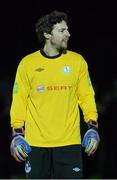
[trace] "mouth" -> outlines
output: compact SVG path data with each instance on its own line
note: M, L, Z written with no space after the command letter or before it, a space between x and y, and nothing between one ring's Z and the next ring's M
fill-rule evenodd
M69 39L70 38L65 38L63 41L67 42Z
M68 37L67 39L63 39L64 44L65 43L68 43L68 39L69 41Z

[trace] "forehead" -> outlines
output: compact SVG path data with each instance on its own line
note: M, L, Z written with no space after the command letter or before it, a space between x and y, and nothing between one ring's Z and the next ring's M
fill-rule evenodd
M53 26L53 30L57 30L63 28L67 29L68 28L67 24L63 19L61 22L57 23Z

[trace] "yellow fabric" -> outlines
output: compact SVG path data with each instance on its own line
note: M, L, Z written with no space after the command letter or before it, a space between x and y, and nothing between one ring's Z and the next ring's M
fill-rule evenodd
M13 93L13 97L10 114L11 116L11 127L16 128L20 127L25 126L25 137L28 143L33 146L42 147L51 147L62 146L81 143L80 128L80 123L79 104L83 111L84 119L86 122L90 119L97 121L97 111L94 96L94 91L90 82L87 64L83 57L79 54L71 51L67 51L67 53L53 59L45 57L39 52L41 51L37 51L23 58L18 67L14 84Z

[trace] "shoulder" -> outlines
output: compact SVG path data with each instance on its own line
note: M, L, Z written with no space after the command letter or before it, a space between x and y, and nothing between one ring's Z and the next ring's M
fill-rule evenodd
M86 63L87 64L86 60L84 59L83 55L80 54L80 53L68 50L67 53L67 55L71 57L73 59L82 64L82 63L85 64Z
M22 58L18 65L17 70L18 71L22 71L20 72L24 71L25 71L25 72L33 67L33 64L36 64L34 62L38 61L36 60L40 58L38 57L41 56L40 53L39 49L38 51L36 51L27 55Z
M38 59L36 58L40 56L40 51L38 51L40 50L36 51L27 55L24 57L22 59L19 64L21 65L25 65L24 66L28 64L29 64L36 59Z

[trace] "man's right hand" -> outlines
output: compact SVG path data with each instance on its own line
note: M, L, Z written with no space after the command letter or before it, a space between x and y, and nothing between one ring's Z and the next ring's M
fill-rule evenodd
M16 133L15 136L14 136L10 146L11 154L15 159L16 161L20 162L25 161L28 156L28 152L29 153L31 152L31 148L30 146L26 141L22 135Z

